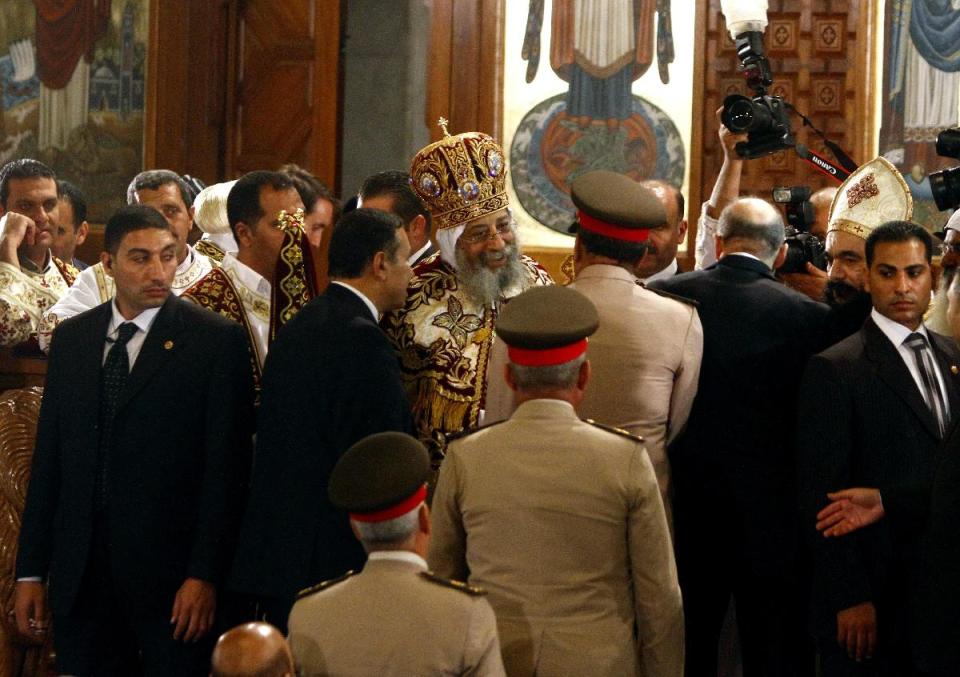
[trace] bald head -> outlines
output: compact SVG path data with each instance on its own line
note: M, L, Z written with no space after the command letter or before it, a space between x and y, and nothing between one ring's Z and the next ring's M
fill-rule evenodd
M647 254L635 267L634 274L641 279L645 279L663 270L676 259L678 248L686 236L687 222L683 217L684 211L684 198L678 189L672 185L663 181L651 179L640 182L642 186L652 192L663 206L666 217L666 223L659 227L651 229L647 244Z
M257 622L240 625L226 632L219 638L212 655L212 677L294 677L295 671L292 655L283 636L272 625Z
M811 196L810 201L814 209L814 215L815 219L813 224L810 228L810 232L815 235L823 241L826 237L830 208L833 200L839 188L831 186L823 188L817 191Z
M784 225L780 212L772 204L757 198L741 198L726 207L721 214L718 222L717 233L722 243L723 253L728 254L739 252L753 255L772 266L785 240Z

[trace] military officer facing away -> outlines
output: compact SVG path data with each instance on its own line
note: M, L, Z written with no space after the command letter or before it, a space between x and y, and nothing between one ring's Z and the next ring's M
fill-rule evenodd
M589 675L595 677L643 674L670 677L682 676L684 647L681 597L665 515L653 467L640 437L580 420L575 412L590 377L586 337L594 333L599 323L596 307L580 293L564 286L530 288L505 307L497 322L497 331L508 347L507 383L515 390L518 407L510 419L453 441L443 462L433 504L436 522L428 560L438 575L466 579L487 589L497 618L505 665L509 675Z
M331 473L329 492L331 503L348 511L353 530L369 555L362 572L329 581L302 592L289 615L289 640L301 675L454 675L503 676L504 672L493 611L480 589L440 578L427 571L425 559L431 532L429 511L425 503L427 478L430 472L429 454L421 443L404 433L386 432L369 435L349 448Z

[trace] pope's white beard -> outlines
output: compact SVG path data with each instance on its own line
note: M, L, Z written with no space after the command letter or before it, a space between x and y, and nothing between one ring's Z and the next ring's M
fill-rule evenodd
M499 252L482 252L476 260L469 260L462 249L458 247L455 252L458 274L459 288L470 298L491 308L503 296L503 292L520 281L524 271L519 252L519 246L515 240ZM499 269L491 269L485 263L490 260L496 260L500 257L506 257L506 264Z

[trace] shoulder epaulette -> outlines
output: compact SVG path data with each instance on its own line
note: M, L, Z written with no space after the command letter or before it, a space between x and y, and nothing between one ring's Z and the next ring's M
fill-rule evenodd
M475 586L470 585L464 582L444 578L437 575L430 571L420 572L420 576L433 583L465 593L474 596L483 596L487 594L485 589Z
M299 600L305 597L329 588L352 577L356 572L351 570L339 577L328 580L302 590L296 595L296 599Z
M661 289L648 286L640 280L637 280L637 284L647 290L660 296L674 300L697 308L699 305L699 301L671 293Z
M510 419L505 419L482 426L463 430L457 432L443 435L446 445L449 445L449 443L469 436L478 432L492 428L508 421Z
M644 442L643 436L633 434L623 429L603 424L591 419L581 419L586 423L606 431L612 433L625 437L637 442Z

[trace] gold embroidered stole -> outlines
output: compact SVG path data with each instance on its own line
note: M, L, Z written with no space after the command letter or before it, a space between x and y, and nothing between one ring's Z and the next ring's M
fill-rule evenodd
M257 339L244 310L240 295L227 274L220 268L214 268L195 284L183 293L181 297L219 314L242 325L247 333L250 350L250 356L257 403L259 401L262 373L258 358Z

